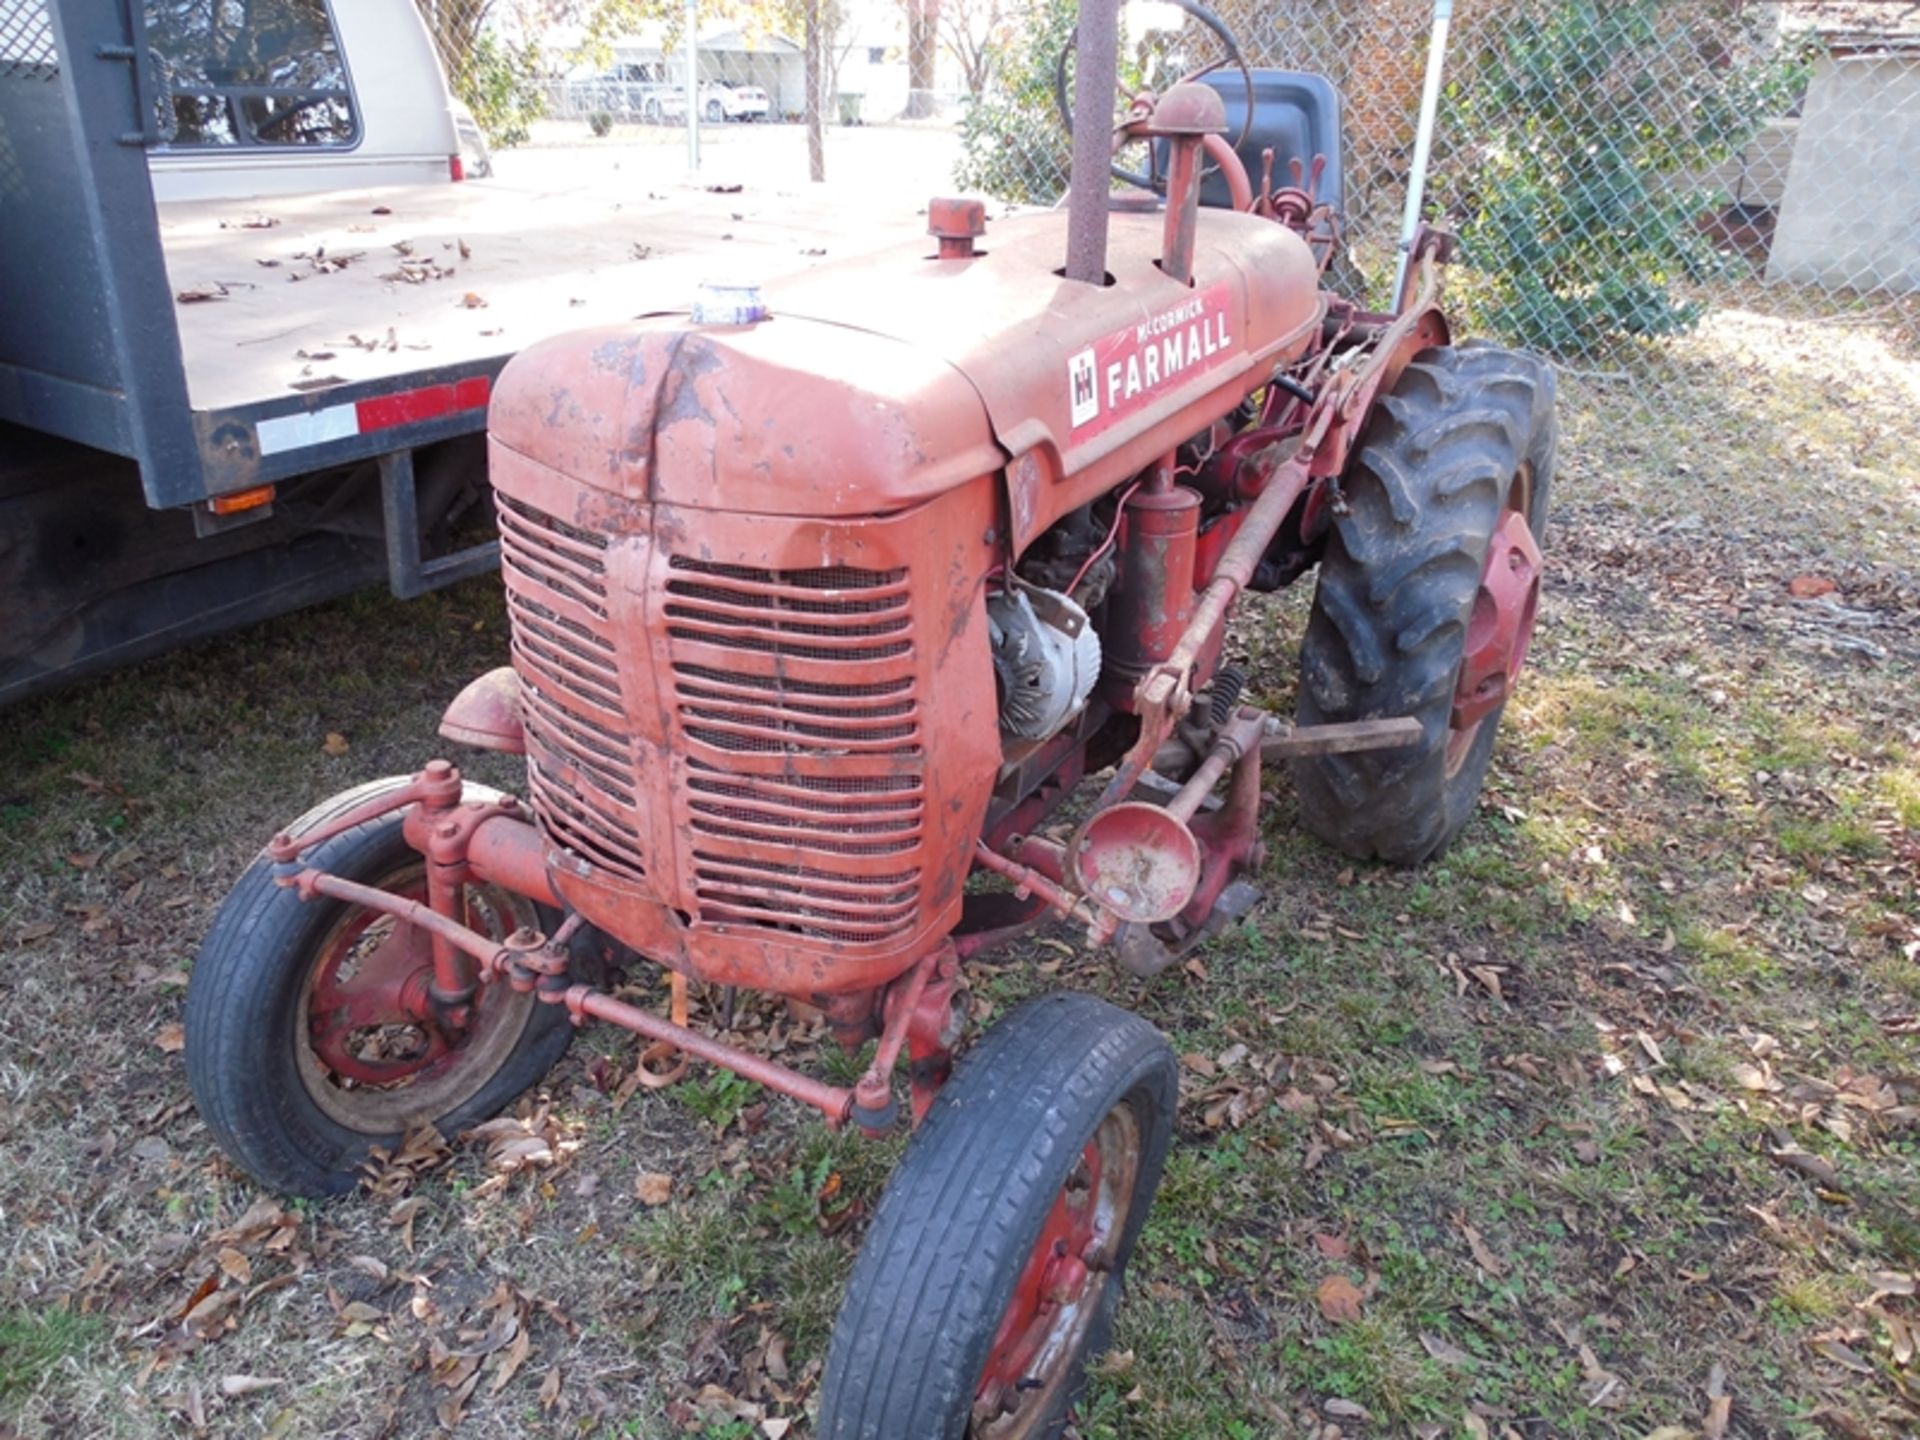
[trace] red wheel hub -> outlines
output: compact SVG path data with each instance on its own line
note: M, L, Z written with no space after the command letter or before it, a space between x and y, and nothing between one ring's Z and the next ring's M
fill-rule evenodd
M1089 1143L1054 1203L1017 1284L1008 1309L995 1336L977 1393L983 1397L996 1390L1002 1397L1027 1385L1060 1308L1077 1303L1085 1294L1091 1274L1088 1259L1100 1260L1097 1208L1101 1160L1096 1144Z
M1534 628L1542 573L1543 558L1525 514L1518 509L1507 509L1492 539L1470 617L1450 718L1449 761L1457 765L1482 722L1506 701L1523 667Z
M1058 1393L1068 1384L1089 1338L1129 1215L1140 1164L1140 1129L1132 1111L1122 1104L1109 1113L1079 1156L1047 1214L992 1341L977 1387L969 1435L975 1440L1015 1440L1040 1433Z
M360 1085L388 1085L426 1070L446 1055L451 1045L436 1022L426 991L432 977L432 950L425 930L364 910L334 935L313 972L307 1016L310 1045L333 1075ZM399 892L424 903L427 889L422 883Z

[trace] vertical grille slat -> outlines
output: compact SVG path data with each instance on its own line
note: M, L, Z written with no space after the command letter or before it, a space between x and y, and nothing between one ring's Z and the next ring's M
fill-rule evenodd
M616 875L643 881L647 874L640 837L630 817L642 799L633 741L628 732L619 671L606 602L606 538L578 528L515 498L496 492L501 536L502 571L529 745L530 793L537 822L551 842Z
M643 577L619 566L647 561L586 529L513 494L499 496L502 566L526 731L531 805L547 841L607 875L649 884L661 903L684 907L699 925L817 946L885 946L913 938L926 916L925 850L929 824L922 685L913 579L907 570L828 564L794 570L653 551L646 635L615 633L614 600ZM649 761L656 738L636 736L630 716L659 697L674 754ZM648 837L672 823L682 854L664 873L646 852Z
M910 582L906 571L835 567L782 571L676 556L669 558L665 613L680 730L688 743L687 810L699 910L702 920L853 944L880 943L910 934L919 917L925 820L920 696L910 663L914 645Z

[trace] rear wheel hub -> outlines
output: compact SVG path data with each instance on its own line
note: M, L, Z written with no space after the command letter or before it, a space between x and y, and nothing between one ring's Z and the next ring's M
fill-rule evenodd
M1470 616L1449 722L1448 768L1458 767L1483 722L1506 702L1524 665L1534 627L1542 574L1542 555L1523 510L1508 507L1493 535ZM1515 486L1517 494L1524 495L1524 487Z

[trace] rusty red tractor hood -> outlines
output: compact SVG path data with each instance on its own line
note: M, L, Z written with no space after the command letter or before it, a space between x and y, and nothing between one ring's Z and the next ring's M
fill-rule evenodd
M1016 549L1058 515L1102 493L1223 413L1222 391L1250 392L1307 347L1323 313L1315 262L1299 235L1254 216L1211 211L1195 254L1195 282L1189 287L1159 272L1160 217L1114 214L1108 263L1116 283L1101 289L1048 275L1063 247L1063 217L1049 212L998 222L970 258L938 259L926 238L786 280L766 292L770 319L751 326L695 327L681 314L547 340L516 357L498 384L489 425L497 443L632 500L766 514L825 516L871 513L917 503L1028 454L1039 464L1011 497ZM1075 410L1074 378L1092 386Z
M526 724L530 794L548 840L555 887L586 919L694 977L816 995L864 990L892 979L939 944L955 924L1002 751L986 611L988 576L1057 517L1089 502L1234 407L1310 344L1323 315L1313 259L1297 235L1255 216L1211 215L1190 286L1159 272L1160 217L1115 215L1107 288L1051 276L1062 242L1061 217L1043 214L996 225L979 255L934 259L925 240L810 274L768 292L769 319L706 327L674 314L557 338L523 351L500 377L490 417L492 479L500 500L504 571Z

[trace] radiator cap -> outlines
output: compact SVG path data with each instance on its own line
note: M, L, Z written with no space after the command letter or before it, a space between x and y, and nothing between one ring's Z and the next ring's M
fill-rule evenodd
M732 326L753 324L765 319L768 313L758 284L732 281L707 281L700 284L691 309L694 324Z

